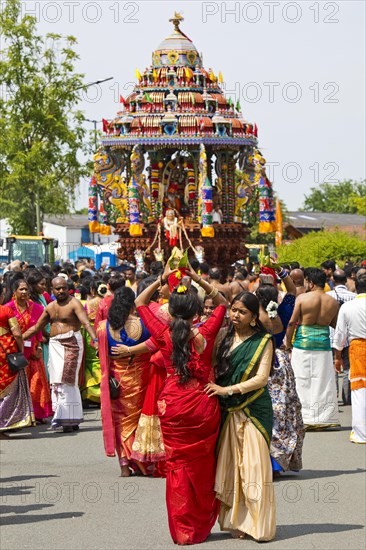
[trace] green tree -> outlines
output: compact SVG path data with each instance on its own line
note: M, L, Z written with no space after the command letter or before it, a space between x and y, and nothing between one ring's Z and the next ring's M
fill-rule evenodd
M35 234L37 224L36 213L38 204L40 213L57 214L68 213L75 197L75 190L81 178L87 175L87 166L79 160L81 152L87 153L87 147L84 142L86 132L83 127L84 115L77 107L83 85L83 75L75 73L75 64L78 58L73 48L77 41L73 36L62 37L56 34L49 34L44 37L37 35L36 19L28 15L21 17L21 0L7 0L0 15L0 29L3 47L0 64L0 79L3 84L3 95L0 100L0 203L2 217L7 219L14 233Z
M324 212L347 213L364 215L366 208L366 181L357 182L350 180L346 180L336 184L324 183L320 184L317 188L311 188L311 193L307 196L305 195L303 210L311 212Z
M312 232L288 244L284 244L277 248L278 260L281 263L291 263L297 261L304 267L319 267L325 260L332 259L341 265L347 260L357 261L366 258L366 242L359 236L340 231L334 232Z

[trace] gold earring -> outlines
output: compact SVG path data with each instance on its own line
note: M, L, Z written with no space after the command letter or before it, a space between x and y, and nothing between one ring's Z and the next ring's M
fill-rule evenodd
M254 319L253 318L250 322L250 326L253 327L257 326L256 325L256 320Z

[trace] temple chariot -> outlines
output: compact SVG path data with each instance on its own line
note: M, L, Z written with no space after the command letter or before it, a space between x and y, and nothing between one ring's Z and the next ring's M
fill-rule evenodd
M201 262L204 257L212 265L226 265L246 255L245 242L248 234L247 209L254 187L259 187L260 221L265 230L274 230L274 211L272 189L265 172L265 161L258 148L258 133L256 125L243 119L239 102L224 96L222 72L216 74L212 69L203 67L202 58L193 43L181 30L182 16L176 12L171 20L173 31L153 52L151 65L141 72L136 70L137 85L127 98L120 97L121 109L113 120L104 122L101 144L94 156L94 170L89 189L89 225L91 232L110 233L112 227L120 245L117 252L120 258L141 265L154 259L167 260L174 245L182 250L189 247Z

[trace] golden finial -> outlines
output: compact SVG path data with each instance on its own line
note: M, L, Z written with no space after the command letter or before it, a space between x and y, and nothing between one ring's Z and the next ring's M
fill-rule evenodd
M178 12L175 12L173 18L169 19L169 22L172 22L174 25L174 30L180 32L179 25L184 19L182 15Z

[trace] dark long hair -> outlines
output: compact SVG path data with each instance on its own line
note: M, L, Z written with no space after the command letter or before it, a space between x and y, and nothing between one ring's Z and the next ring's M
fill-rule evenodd
M40 303L41 303L39 297L39 296L35 288L37 284L41 282L45 277L43 273L37 269L33 269L26 272L26 280L28 284L30 293L30 299L35 302Z
M14 293L17 289L20 283L21 282L25 282L24 273L22 272L12 272L10 276L7 278L5 288L5 292L4 296L3 303L6 304L11 300Z
M173 318L170 327L173 350L171 357L172 362L176 372L180 378L181 383L185 383L190 379L191 373L188 367L191 352L189 343L189 339L191 328L190 320L196 315L199 308L198 296L193 291L189 290L184 293L178 293L176 289L170 296L169 301L169 312Z
M278 290L272 285L261 285L257 288L256 293L256 295L260 303L264 310L266 310L266 308L271 301L278 303Z
M227 332L219 347L217 354L216 377L219 378L227 374L232 369L232 365L230 360L231 352L235 331L234 326L230 320L227 331ZM253 328L256 332L265 334L267 332L259 319L259 300L254 294L244 291L236 296L231 303L230 306L231 308L235 302L240 302L250 311L256 316L256 323Z
M114 297L110 307L108 311L108 320L110 325L112 329L117 330L123 328L132 308L134 307L135 295L132 289L128 287L122 287L117 289L114 293Z
M154 282L158 279L155 275L150 275L141 281L138 286L136 293L136 296L138 296L148 287ZM157 302L159 299L159 292L160 291L156 290L151 297L150 300L151 301ZM155 263L159 263L161 262L157 262Z

